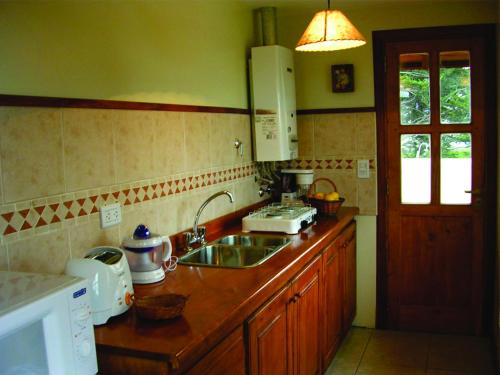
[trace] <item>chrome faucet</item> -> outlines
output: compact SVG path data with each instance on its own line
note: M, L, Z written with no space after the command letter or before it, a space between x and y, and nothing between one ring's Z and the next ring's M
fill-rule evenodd
M188 251L192 249L191 245L195 244L199 244L201 245L205 243L206 231L204 227L199 227L198 225L199 219L204 209L208 204L211 201L219 196L223 195L227 195L231 203L234 203L234 198L232 194L228 191L221 191L214 194L205 200L200 207L197 212L194 221L193 228L192 232L185 232L184 234L186 241Z

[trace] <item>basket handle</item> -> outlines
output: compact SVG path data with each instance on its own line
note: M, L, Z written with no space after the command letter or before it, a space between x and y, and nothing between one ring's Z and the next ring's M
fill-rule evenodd
M337 188L334 182L328 178L324 177L322 177L314 180L310 186L307 193L308 196L312 194L313 190L315 191L315 184L320 181L325 181L331 184L335 192L337 192Z

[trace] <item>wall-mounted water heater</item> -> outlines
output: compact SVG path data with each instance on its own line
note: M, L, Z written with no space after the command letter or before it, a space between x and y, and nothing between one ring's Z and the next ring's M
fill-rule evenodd
M292 51L284 47L276 45L271 45L251 48L250 76L252 92L252 116L254 156L254 161L271 161L290 160L298 157L298 140L297 135L294 67Z

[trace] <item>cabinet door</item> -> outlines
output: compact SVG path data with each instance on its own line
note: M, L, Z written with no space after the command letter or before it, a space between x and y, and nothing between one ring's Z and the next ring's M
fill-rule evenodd
M344 230L343 235L344 240L343 243L342 248L344 263L344 285L343 318L343 322L344 332L347 332L350 328L356 312L356 243L355 239L356 233L354 223Z
M246 375L245 360L245 351L243 331L243 327L241 325L206 355L191 369L185 375ZM144 372L142 374L149 374L148 372Z
M336 240L326 248L323 254L323 332L323 346L322 350L324 366L327 366L331 361L340 343L342 335L342 306L343 290L341 269L340 265L339 242Z
M292 348L292 333L290 329L292 323L290 310L291 288L288 286L279 292L257 312L253 316L248 322L249 356L249 375L293 375Z
M320 373L321 363L320 338L320 324L321 316L320 312L321 302L320 292L321 256L318 256L315 260L300 273L294 280L292 286L294 293L294 298L292 299L294 307L294 330L295 334L294 347L295 374L302 375L312 375Z

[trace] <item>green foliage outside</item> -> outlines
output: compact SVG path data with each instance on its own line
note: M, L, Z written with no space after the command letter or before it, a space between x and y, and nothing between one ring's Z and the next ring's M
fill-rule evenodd
M440 68L440 80L441 100L440 111L442 124L470 124L470 68ZM400 71L401 125L421 125L430 124L430 103L429 74L427 70L416 69ZM441 136L441 158L471 158L471 138L469 133L448 133ZM430 158L430 136L423 134L407 134L402 137L402 158Z

